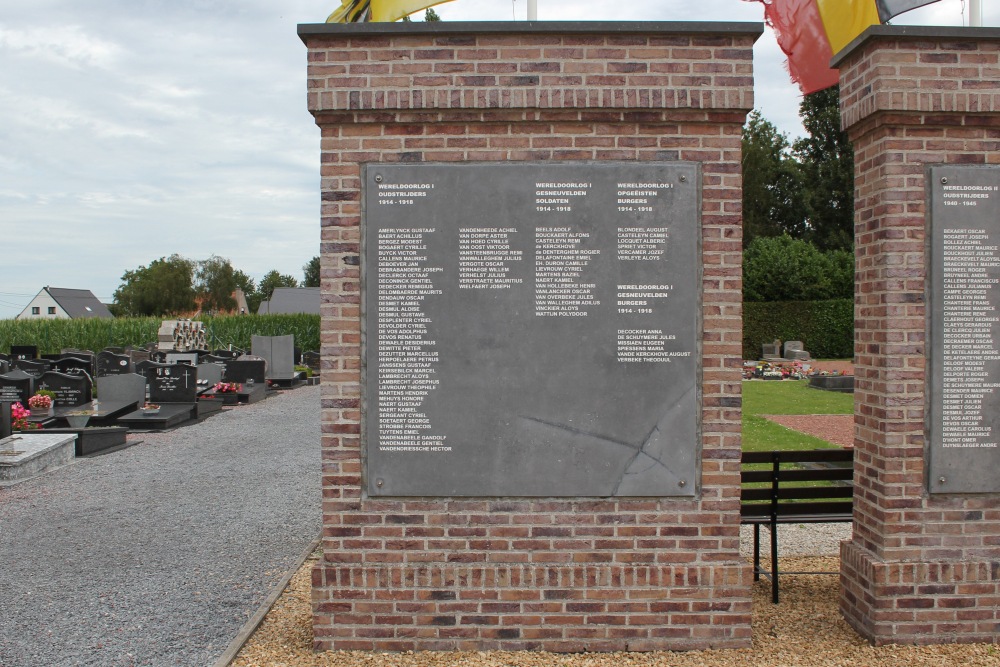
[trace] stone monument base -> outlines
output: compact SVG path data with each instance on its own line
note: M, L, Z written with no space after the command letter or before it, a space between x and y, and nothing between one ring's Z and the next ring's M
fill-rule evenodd
M315 644L318 649L394 651L427 650L543 650L557 652L590 652L680 650L712 648L744 648L750 645L750 568L745 562L704 565L614 565L610 564L548 565L358 565L320 562L312 572L315 619Z
M853 542L848 541L841 544L841 582L843 586L839 608L847 622L863 637L875 645L997 642L1000 638L997 601L1000 597L1000 568L995 560L883 561Z

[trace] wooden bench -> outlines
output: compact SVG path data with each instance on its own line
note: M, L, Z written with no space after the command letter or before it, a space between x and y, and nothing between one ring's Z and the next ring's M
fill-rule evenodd
M772 603L778 603L779 596L778 577L778 524L852 522L853 516L853 449L825 449L821 450L744 452L742 458L741 523L754 526L754 580L758 581L762 574L772 582ZM768 525L770 534L770 571L760 566L760 525ZM787 572L784 574L819 574L816 572Z

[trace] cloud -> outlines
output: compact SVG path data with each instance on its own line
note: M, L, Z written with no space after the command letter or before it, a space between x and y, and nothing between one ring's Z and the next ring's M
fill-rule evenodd
M93 67L102 68L112 67L124 55L123 50L118 44L93 36L81 27L75 25L44 27L14 28L0 24L0 51L8 51L12 56L30 59L42 60L55 65L77 69Z

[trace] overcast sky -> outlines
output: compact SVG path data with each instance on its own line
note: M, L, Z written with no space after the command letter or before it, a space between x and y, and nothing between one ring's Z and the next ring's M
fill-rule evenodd
M340 0L29 0L0 0L0 318L15 317L43 286L89 289L108 303L124 272L174 252L197 261L218 254L257 280L272 268L302 279L302 266L319 251L319 132L306 109L306 49L295 33L297 23L322 23ZM538 0L540 20L762 21L762 5L740 0L639 0L612 4L590 0ZM784 59L768 31L755 47L756 95L761 113L793 138L802 132L796 116L800 97L784 71ZM525 20L526 0L456 0L436 8L443 20ZM961 0L945 0L897 18L897 24L962 26ZM1000 26L1000 2L985 0L984 25Z

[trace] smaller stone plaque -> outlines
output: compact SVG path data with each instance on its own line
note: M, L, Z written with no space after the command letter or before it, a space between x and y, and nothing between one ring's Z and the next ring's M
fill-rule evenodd
M146 369L146 376L149 386L149 401L154 404L165 403L195 403L197 399L198 388L197 381L197 369L191 365L181 364L168 365L156 365Z
M97 354L97 376L101 377L109 375L116 375L130 373L132 372L132 360L128 355L122 354L117 354L107 351L103 351Z
M41 378L38 388L54 392L55 396L54 403L56 407L74 407L92 403L92 388L90 378L84 374L71 375L49 370Z
M33 395L34 391L35 378L21 370L15 369L6 374L0 376L0 401L11 402L18 402L27 408L27 400Z
M198 361L198 354L194 352L166 352L165 363L170 364L178 364L197 365Z

